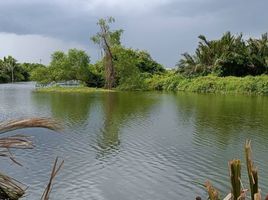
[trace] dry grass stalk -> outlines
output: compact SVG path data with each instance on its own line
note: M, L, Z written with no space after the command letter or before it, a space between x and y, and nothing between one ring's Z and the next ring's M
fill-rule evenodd
M248 174L249 181L251 194L251 199L254 200L254 195L257 193L259 193L258 182L258 172L256 167L254 167L253 163L252 154L251 141L249 140L247 140L245 146L246 161Z
M18 129L27 128L37 127L50 129L51 130L57 131L61 130L61 128L60 124L56 121L52 119L48 118L29 118L27 119L11 120L9 121L0 123L0 133L3 133L11 131Z
M15 163L21 166L23 166L18 162L16 161L13 155L10 150L10 148L25 149L31 149L34 147L32 142L29 137L21 135L16 135L10 137L0 138L0 150L3 149L0 153L0 156L4 157L8 157L9 158Z
M29 118L27 119L13 120L5 122L0 123L0 134L19 129L36 127L45 128L57 131L61 130L60 124L54 120L49 118ZM9 137L0 138L0 156L9 157L14 163L22 165L16 161L10 151L10 148L25 149L30 149L34 147L32 142L29 137L21 135L17 135ZM24 186L19 182L12 178L0 173L0 199L17 200L24 195L26 189L23 189ZM50 179L50 185L47 190L48 190L45 200L48 200L48 196L51 190L52 185L52 181L62 166L63 162L60 165L56 170L57 160L56 158L55 166L55 170L53 167L53 172ZM3 149L1 152L1 148Z
M205 183L205 187L206 187L209 197L210 200L217 200L221 199L219 197L219 193L212 185L209 181L206 181Z
M0 174L0 198L2 199L17 200L23 196L25 192L26 189L24 185L12 178L1 173Z
M241 161L239 160L231 160L233 161L229 161L229 171L231 183L232 188L232 192L233 198L234 200L238 200L241 194Z
M29 139L31 138L26 136L20 135L15 135L10 137L0 138L0 148L8 148L25 149L31 149L35 146L33 146L33 142Z
M47 186L45 190L42 195L41 200L49 200L49 196L51 192L53 183L53 181L55 178L55 177L59 171L62 167L64 163L64 161L62 161L59 165L60 166L57 166L58 164L58 157L57 157L54 163L51 174L48 185Z

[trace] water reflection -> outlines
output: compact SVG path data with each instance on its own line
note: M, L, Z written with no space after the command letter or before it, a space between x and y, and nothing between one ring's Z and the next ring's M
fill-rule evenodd
M46 94L40 93L32 93L32 99L36 107L39 107L39 112L52 117L58 119L64 123L67 129L67 132L85 132L85 130L91 130L89 133L93 134L95 138L91 137L91 141L95 141L98 145L92 144L92 146L99 152L97 157L101 157L110 152L116 153L119 149L120 141L120 133L123 128L129 124L127 122L134 123L137 118L141 120L147 117L150 111L158 100L150 94L137 93L133 92L112 92L110 93L78 94L70 94L50 93Z
M135 118L139 118L141 120L149 115L149 111L151 110L153 106L156 102L156 99L152 98L149 94L147 95L142 94L138 93L119 93L115 92L113 93L107 93L103 94L101 100L102 104L103 122L103 127L100 129L101 135L99 135L98 145L99 147L99 156L103 156L108 153L112 150L116 150L112 152L119 150L120 140L120 131L129 123L127 122L135 123ZM137 101L140 102L137 105Z
M85 94L65 94L57 93L59 94L53 93L44 94L42 93L34 93L33 91L32 95L33 101L36 105L38 107L42 108L41 110L48 113L54 118L63 121L65 125L66 124L70 126L82 126L87 122L89 113L90 112L90 108L94 102L95 99L90 96L91 95Z
M266 146L268 142L268 116L267 97L247 96L237 96L193 94L179 94L174 96L176 102L178 115L184 119L186 126L194 127L192 135L192 146L194 154L188 152L187 158L195 159L195 165L202 169L203 175L199 175L199 179L204 180L209 179L214 180L214 184L223 192L228 191L228 174L227 161L234 158L240 158L244 162L243 146L246 139L252 139L254 151L256 155L255 159L260 169L262 175L268 173L267 167L268 159L265 155L268 153ZM262 182L263 185L268 186L267 182ZM246 179L246 173L243 173L243 178Z
M268 127L268 108L266 104L268 97L244 96L237 96L215 95L189 94L181 94L177 96L177 103L179 115L183 115L185 119L192 120L195 127L195 132L201 135L200 138L216 137L220 137L216 140L220 141L224 140L226 144L232 139L233 134L239 134L252 131L254 132L258 131L263 136L267 137L266 131Z
M268 97L232 96L191 94L181 93L175 94L171 93L125 92L81 94L45 94L31 93L28 87L12 85L8 86L0 86L0 91L4 94L0 98L0 110L4 115L0 118L31 116L44 116L57 118L65 124L65 134L56 134L43 129L25 130L21 133L34 136L36 147L33 151L15 151L17 157L23 161L25 168L14 168L8 163L1 162L1 169L30 186L26 199L38 199L47 181L51 165L56 156L60 156L66 161L63 169L57 178L52 199L79 199L114 200L121 199L128 200L145 199L149 200L176 199L194 199L196 195L206 196L205 189L194 182L203 182L207 179L213 180L213 184L225 194L230 190L229 183L227 161L233 158L243 158L242 146L246 138L251 138L253 142L254 157L260 170L261 184L264 188L268 188L267 148L268 140Z

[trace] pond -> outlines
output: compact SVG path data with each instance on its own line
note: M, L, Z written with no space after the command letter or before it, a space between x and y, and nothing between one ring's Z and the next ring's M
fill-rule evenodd
M22 83L20 84L6 84L0 85L0 120L25 117L52 117L61 121L64 126L64 131L60 133L38 128L14 131L4 135L21 134L32 136L36 147L32 150L12 150L16 157L23 167L16 165L5 158L1 158L0 169L7 174L14 177L29 186L25 199L35 200L39 199L50 175L52 164L57 156L65 160L65 164L56 179L51 198L55 199L130 200L164 200L193 199L198 195L206 197L206 192L199 183L204 183L208 179L224 194L230 191L227 161L236 158L241 158L244 162L243 145L247 138L252 139L255 163L260 169L260 186L263 192L268 192L268 97L254 96L232 96L208 94L171 93L149 92L122 92L82 94L53 94L35 93L33 83ZM243 182L247 185L245 164L243 166Z

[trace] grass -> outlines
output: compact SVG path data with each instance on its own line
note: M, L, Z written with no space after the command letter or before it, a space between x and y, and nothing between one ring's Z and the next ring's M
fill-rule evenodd
M179 91L201 93L210 93L233 94L261 95L268 95L268 75L255 76L237 77L230 76L228 77L219 77L211 75L205 76L201 76L193 78L186 78L179 74L173 73L167 73L165 74L155 75L151 77L143 79L143 84L141 84L140 88L134 90L144 90L142 91L150 90L173 91ZM51 87L39 88L35 92L52 93L82 93L105 92L113 92L123 90L127 88L120 86L113 90L109 90L101 88L93 88L84 86L72 87L66 87L55 86ZM130 87L130 88L126 89L133 91L134 89Z
M177 91L193 92L202 93L211 93L234 94L247 94L264 95L268 95L268 75L257 76L235 77L229 76L231 77L219 77L210 75L208 76L202 76L194 78L185 78L180 75L176 74L169 74L165 75L157 75L147 80L146 80L149 90Z
M35 92L46 93L84 93L101 92L113 92L113 90L104 89L100 88L94 88L82 86L76 87L68 87L52 86L54 87L49 87L39 88L35 90Z

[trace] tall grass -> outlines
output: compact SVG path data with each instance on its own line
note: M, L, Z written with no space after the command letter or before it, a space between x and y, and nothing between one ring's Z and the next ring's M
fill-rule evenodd
M149 90L153 90L176 91L181 91L203 93L212 93L235 94L249 94L268 95L268 75L257 76L235 77L230 76L228 77L219 77L211 75L207 76L203 76L192 78L186 78L178 74L174 73L162 75L156 75L146 80L147 88Z

